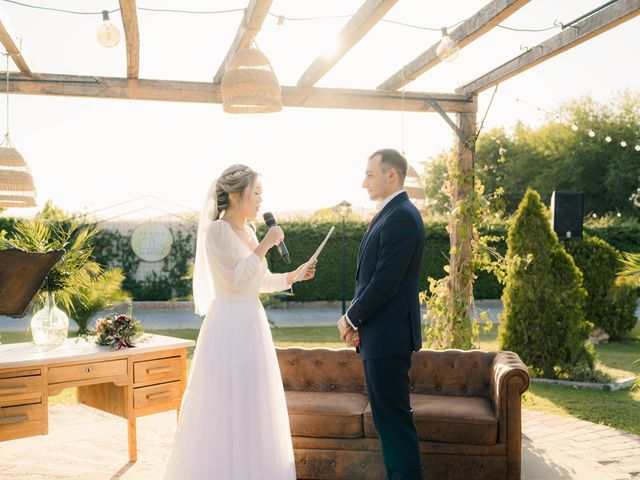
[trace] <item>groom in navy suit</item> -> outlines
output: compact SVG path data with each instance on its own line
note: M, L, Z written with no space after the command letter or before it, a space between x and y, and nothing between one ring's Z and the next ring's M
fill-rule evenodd
M421 261L424 248L425 236L422 218L403 188L408 166L402 154L392 149L383 149L372 154L369 158L362 187L367 189L370 199L378 202L378 211L371 222L360 246L358 257L354 298L347 312L338 322L341 337L351 346L358 346L363 366L367 391L375 425L378 432L388 480L418 480L422 479L418 435L411 415L409 374L412 352L421 349L421 317L418 297Z

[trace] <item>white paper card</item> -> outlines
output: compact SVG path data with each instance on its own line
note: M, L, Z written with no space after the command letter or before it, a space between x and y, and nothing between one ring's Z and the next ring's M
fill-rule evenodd
M295 277L294 281L301 281L304 277L308 269L308 266L316 260L335 229L333 225L322 242L314 253L310 258L305 264L305 268L301 269L297 276Z

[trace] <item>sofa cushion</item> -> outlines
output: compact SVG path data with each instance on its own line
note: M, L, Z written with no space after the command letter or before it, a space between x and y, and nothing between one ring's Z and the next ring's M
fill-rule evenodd
M337 392L365 394L365 389L362 365L359 355L352 349L346 349L334 350L323 348L306 349L306 348L291 347L276 349L284 389L295 391Z
M285 391L290 422L291 434L295 436L316 437L351 438L357 438L364 436L363 425L363 413L368 403L367 397L357 393L337 393L294 391Z
M411 399L414 420L420 440L478 445L491 445L497 443L498 422L490 400L483 397L467 397L412 394ZM376 437L377 435L370 406L368 405L364 413L364 427L365 435L369 437Z
M473 350L468 351L456 350L422 350L413 354L410 372L411 393L415 394L456 396L465 397L491 397L491 380L493 376L493 363L496 353Z

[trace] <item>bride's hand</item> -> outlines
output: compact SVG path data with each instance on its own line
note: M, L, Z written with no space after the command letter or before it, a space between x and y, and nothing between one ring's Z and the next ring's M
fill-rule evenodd
M283 231L280 226L276 226L268 229L262 241L267 245L269 249L283 241L285 236Z
M315 275L317 263L317 260L314 260L314 262L310 264L304 276L301 281L311 280ZM288 279L290 284L292 284L295 278L298 276L299 272L305 268L306 264L301 264L295 271L289 272L289 275Z
M303 281L309 280L313 278L314 278L316 270L317 264L317 259L310 264L304 277L303 276ZM300 268L304 267L304 263ZM297 274L297 269L296 272Z

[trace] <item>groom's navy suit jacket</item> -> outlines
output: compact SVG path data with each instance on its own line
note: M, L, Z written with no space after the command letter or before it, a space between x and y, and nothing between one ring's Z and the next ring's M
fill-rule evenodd
M359 251L354 299L347 312L348 318L359 331L361 343L359 349L363 361L411 353L421 349L421 317L418 297L421 261L424 249L425 235L423 222L420 213L410 201L405 191L395 197L382 209L362 240Z

